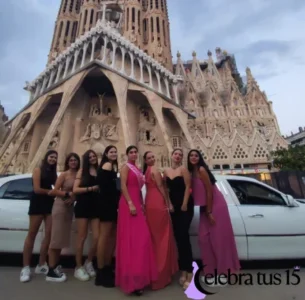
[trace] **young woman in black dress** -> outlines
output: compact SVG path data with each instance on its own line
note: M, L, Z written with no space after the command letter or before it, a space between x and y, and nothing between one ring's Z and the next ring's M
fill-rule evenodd
M96 254L99 232L99 225L97 201L98 192L99 188L97 184L97 180L98 159L96 153L92 150L88 150L83 156L82 166L77 175L73 188L73 192L76 196L76 202L74 210L77 226L76 257L76 268L74 274L76 278L82 281L86 281L90 279L90 277L95 277L96 274L92 264L92 260ZM86 261L83 267L82 261L84 244L87 238L89 224L90 224L92 235L92 241L87 260Z
M51 235L51 215L54 199L54 197L47 195L55 184L57 177L57 161L58 155L56 151L50 149L46 154L40 167L34 169L32 179L33 177L33 193L30 200L29 215L29 228L27 236L24 243L23 256L23 268L20 275L20 282L28 282L31 278L30 262L36 237L42 222L44 222L45 234L41 245L39 263L35 270L36 274L48 274L48 266L46 261Z
M120 193L117 188L117 174L118 170L117 153L117 148L112 145L108 145L103 154L99 169L98 168L97 182L99 186L99 208L98 210L100 222L99 229L99 236L97 252L97 258L98 270L95 283L96 285L100 285L106 287L114 287L114 274L111 267L112 258L114 253L116 233L116 227L118 204Z
M192 273L193 269L192 265L193 261L192 250L189 233L190 226L194 215L194 204L193 199L191 196L191 179L189 171L182 165L183 153L181 149L175 149L172 153L172 166L164 171L164 174L166 189L168 191L170 200L173 206L173 212L171 212L172 221L174 233L178 250L179 260L179 268L181 272L181 276L179 282L186 290L192 280Z

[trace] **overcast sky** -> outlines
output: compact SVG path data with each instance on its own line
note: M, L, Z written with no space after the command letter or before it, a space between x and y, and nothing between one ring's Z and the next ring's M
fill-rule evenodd
M214 54L215 47L220 47L235 55L239 72L244 76L246 66L250 67L262 90L265 90L269 100L273 101L274 109L277 115L282 134L288 134L292 131L296 132L299 126L305 127L305 0L172 0L168 0L171 29L172 48L174 60L178 49L184 60L191 59L192 50L196 50L198 59L206 59L209 48ZM53 33L54 24L61 0L14 0L6 1L2 0L0 6L0 100L10 118L28 102L28 94L23 89L25 81L32 81L45 67Z

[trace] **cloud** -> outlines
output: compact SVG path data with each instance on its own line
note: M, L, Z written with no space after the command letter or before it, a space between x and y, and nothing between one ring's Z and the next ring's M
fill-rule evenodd
M170 19L173 57L179 49L184 60L191 59L192 50L196 50L198 59L205 59L207 51L220 47L235 55L239 70L242 76L246 67L250 67L260 86L270 97L274 104L274 109L278 117L281 129L285 133L305 125L303 110L299 108L304 106L305 87L303 80L305 73L304 69L305 35L303 28L305 28L305 1L299 0L282 1L274 0L215 0L211 1L201 0L167 0ZM10 117L19 111L28 101L28 94L22 89L26 80L31 81L45 69L48 54L53 35L54 25L61 0L17 0L15 1L3 1L0 14L0 37L1 41L0 54L0 99Z

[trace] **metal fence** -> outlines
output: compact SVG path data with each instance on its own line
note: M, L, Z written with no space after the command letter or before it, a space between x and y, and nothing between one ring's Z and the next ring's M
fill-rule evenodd
M242 176L252 177L273 187L284 193L292 196L297 199L305 199L305 171L282 171L278 172L261 174L245 174Z

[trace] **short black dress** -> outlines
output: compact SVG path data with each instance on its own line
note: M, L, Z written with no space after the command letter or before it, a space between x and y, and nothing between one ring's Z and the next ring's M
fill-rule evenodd
M98 209L97 205L98 197L98 193L96 192L88 192L86 193L80 194L76 196L76 203L74 209L75 218L93 219L98 218ZM82 185L79 187L92 187L96 185L97 185L97 177L90 174L88 182L86 185Z
M105 222L116 222L117 218L118 202L119 202L120 192L117 188L117 173L113 170L105 170L99 167L97 178L97 180L100 190L98 197L98 213L100 221Z
M30 201L29 212L28 210L28 215L48 215L52 213L52 209L54 201L54 197L43 194L37 194L33 191ZM52 185L54 186L57 179L57 176L55 172L51 170L45 170L41 172L40 187L43 189L50 190L52 189ZM32 185L34 185L33 182Z

